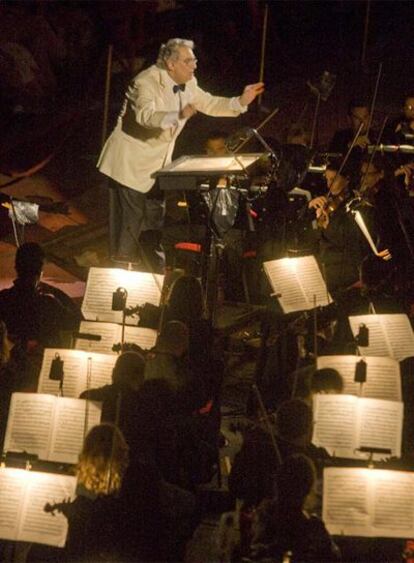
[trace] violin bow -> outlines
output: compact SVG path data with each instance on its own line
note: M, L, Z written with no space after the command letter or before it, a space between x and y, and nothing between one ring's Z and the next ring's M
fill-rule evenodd
M376 82L373 95L370 108L370 113L369 118L366 135L368 137L371 126L372 126L373 116L375 108L380 81L382 73L382 61L379 65L376 81Z
M275 437L273 429L270 423L268 414L266 411L261 394L256 384L255 383L252 387L255 393L262 416L264 422L271 439L272 445L275 451L276 455L279 465L283 464L282 463L282 458Z
M337 177L341 174L343 170L345 165L347 162L352 151L361 132L363 127L363 123L361 122L356 133L355 134L353 139L349 147L347 152L342 161L338 171L336 173L329 189L328 193L326 197L329 197L331 194L332 186L334 183Z

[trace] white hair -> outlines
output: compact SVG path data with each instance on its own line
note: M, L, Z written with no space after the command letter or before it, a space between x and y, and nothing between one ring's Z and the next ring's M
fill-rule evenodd
M179 55L179 47L186 47L190 49L194 49L194 41L190 40L178 38L174 38L169 40L164 44L160 47L157 60L156 65L161 68L166 68L166 62L170 59L177 60Z

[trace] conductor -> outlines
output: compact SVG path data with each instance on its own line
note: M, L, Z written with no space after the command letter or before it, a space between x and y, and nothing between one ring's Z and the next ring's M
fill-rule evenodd
M127 90L122 108L116 126L104 145L97 165L100 171L109 177L110 195L110 252L114 261L133 262L140 258L140 246L155 271L163 272L164 258L160 243L165 207L163 197L151 174L170 163L176 139L189 119L198 111L211 116L236 117L245 112L248 106L264 89L263 82L247 85L240 96L230 98L214 96L202 90L198 85L194 74L198 63L193 51L195 44L190 40L174 38L161 45L156 64L141 72L133 79Z

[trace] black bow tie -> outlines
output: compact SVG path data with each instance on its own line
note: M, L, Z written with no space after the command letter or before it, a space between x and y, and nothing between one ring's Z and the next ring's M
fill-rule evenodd
M180 90L183 91L185 91L185 84L177 84L173 86L173 92L176 93Z

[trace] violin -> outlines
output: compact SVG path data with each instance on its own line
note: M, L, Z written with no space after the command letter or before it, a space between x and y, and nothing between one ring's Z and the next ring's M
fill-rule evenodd
M349 190L347 186L338 194L334 195L331 193L328 195L327 200L317 220L318 227L326 229L328 227L330 215L340 208L344 202L348 199L349 195Z

